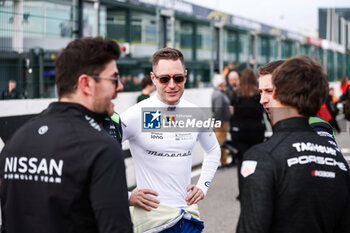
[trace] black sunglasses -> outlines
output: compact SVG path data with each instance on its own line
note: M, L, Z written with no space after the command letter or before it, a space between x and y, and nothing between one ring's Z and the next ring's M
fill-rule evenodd
M169 82L172 77L173 79L176 83L180 83L184 82L185 78L186 78L186 74L177 74L170 76L172 75L160 75L158 76L154 74L154 78L155 76L159 81L160 83L165 84Z
M112 82L115 86L116 87L117 87L120 79L120 75L119 74L115 74L115 77L104 77L89 75L90 76L94 78L95 79L105 79L112 80Z

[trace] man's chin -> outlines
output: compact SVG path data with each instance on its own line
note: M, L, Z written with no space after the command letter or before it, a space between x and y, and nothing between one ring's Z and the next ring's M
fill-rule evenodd
M167 100L169 103L170 104L176 104L180 101L181 95L178 93L175 94L177 95L167 95Z
M111 101L110 104L110 105L107 111L106 111L108 115L108 116L112 116L114 112L114 105Z
M107 115L108 115L108 117L112 116L114 112L113 108L112 110L109 110L104 113Z
M169 105L175 105L179 102L179 98L168 98L167 101Z

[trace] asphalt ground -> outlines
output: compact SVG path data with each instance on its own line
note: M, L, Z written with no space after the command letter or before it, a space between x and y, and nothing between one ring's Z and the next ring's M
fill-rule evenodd
M340 134L336 134L336 139L338 146L341 150L345 158L350 162L350 122L345 120L342 118L338 120L339 125L341 129L342 130Z
M236 198L238 194L237 171L236 167L222 169L217 171L205 198L199 202L200 217L204 222L205 227L203 233L231 233L236 231L236 226L238 221L240 209L240 205ZM193 183L196 183L198 177L193 178Z
M199 202L199 207L201 218L204 222L205 226L204 233L230 233L235 232L240 212L240 203L236 198L238 194L237 169L236 167L227 168L221 169L217 171L206 196L205 199ZM348 163L350 163L350 122L346 122L341 116L338 122L342 131L340 134L336 134L336 139L337 143ZM195 177L192 179L192 183L196 183L199 177L196 175L200 172L198 170L193 173Z

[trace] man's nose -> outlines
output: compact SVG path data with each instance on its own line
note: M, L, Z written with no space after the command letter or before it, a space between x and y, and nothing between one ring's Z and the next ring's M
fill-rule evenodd
M116 87L116 92L120 92L123 91L124 87L123 83L119 80L118 81L118 85Z
M171 89L172 88L176 86L175 82L173 78L170 78L168 85Z
M262 93L260 96L260 104L262 104L262 105L268 102L268 100L266 94Z

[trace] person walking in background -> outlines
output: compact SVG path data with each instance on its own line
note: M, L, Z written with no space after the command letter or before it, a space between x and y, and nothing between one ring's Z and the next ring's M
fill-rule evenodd
M308 118L315 115L325 101L328 91L328 85L327 78L320 65L307 56L299 56L288 59L273 72L272 77L273 88L271 98L266 105L273 125L273 136L265 142L253 147L245 153L240 173L243 177L241 195L241 212L237 229L237 233L292 233L309 232L318 233L325 232L329 233L333 232L342 233L349 232L350 226L350 177L349 166L340 152L334 149L332 143L324 137L320 137L309 125Z
M236 96L237 96L236 92L240 84L239 75L238 71L234 70L231 70L228 75L227 78L228 82L225 88L225 92L228 97L230 101L231 106L233 106L236 100Z
M222 73L224 77L227 77L230 72L230 71L235 70L239 71L238 70L239 65L240 67L240 63L235 61L236 62L230 63L224 67L223 71Z
M346 120L350 121L350 83L347 76L343 76L341 81L341 85L340 87L342 92L342 96L339 98L339 102L342 102L343 104L343 110L345 117Z
M129 209L124 160L119 144L102 129L100 124L104 118L113 114L114 106L111 100L117 97L119 81L119 74L116 62L121 53L119 45L111 39L86 37L71 41L59 54L55 62L55 75L59 101L51 103L41 114L24 125L8 140L0 156L2 226L2 232L11 233L67 233L74 232L97 233L117 233L132 232L132 226Z
M133 85L132 90L135 91L140 91L141 89L141 82L138 76L133 76L132 79L132 87Z
M325 104L327 109L328 109L329 113L330 114L332 118L327 122L331 124L331 125L336 131L337 133L341 133L341 130L337 121L336 117L338 114L339 110L333 102L334 93L334 89L333 88L329 88L329 93L327 96ZM336 102L337 104L337 101Z
M2 99L16 99L20 98L20 96L17 90L16 89L17 84L15 80L11 79L10 79L8 83L8 89L3 91L2 95Z
M224 91L225 91L225 93L228 97L230 101L230 109L232 109L229 124L229 129L231 129L233 125L231 125L234 112L234 104L236 103L237 99L237 90L239 86L240 82L239 73L237 69L232 69L234 70L230 70L227 76L227 81L228 81ZM237 156L236 158L237 149L233 146L229 140L225 140L224 142L220 144L222 147L227 148L230 154L232 159L231 161L228 165L229 167L234 165L236 164Z
M339 99L335 94L334 89L335 88L331 87L329 89L329 95L330 95L332 99L332 103L336 106L337 103Z
M241 72L240 81L240 85L237 91L237 99L234 105L234 114L231 120L231 126L230 130L232 143L239 151L237 155L237 166L238 172L239 190L241 186L241 176L239 172L241 166L243 155L250 147L258 143L263 142L264 138L265 129L265 125L263 117L263 109L259 102L260 98L257 85L257 79L255 74L252 69L245 69Z
M214 90L212 94L212 100L211 98L213 116L216 120L220 120L222 122L221 127L214 129L218 142L221 148L221 157L220 161L221 163L221 167L225 167L228 165L227 160L227 153L225 148L221 147L221 145L225 139L226 139L229 125L229 121L233 112L233 108L230 105L230 101L224 92L224 89L226 85L225 77L220 74L215 74L213 78L213 82Z
M124 91L134 91L133 87L134 87L132 78L130 74L125 75L125 74L121 76L121 81L124 87Z
M121 116L123 121L123 141L128 140L132 156L135 166L137 187L130 194L130 205L134 207L132 213L135 233L148 231L153 232L201 232L204 227L203 223L200 219L197 203L204 198L219 164L220 156L220 147L213 132L184 132L179 129L163 132L158 129L162 125L160 119L162 114L170 114L172 122L176 121L177 115L182 111L190 108L197 110L197 106L181 98L183 94L187 75L184 58L180 50L172 48L164 48L156 51L152 58L152 70L151 77L157 91L156 95L142 101L126 110ZM198 140L205 153L200 177L196 185L191 184L191 173L193 148ZM150 124L146 125L151 132L144 131L144 125L139 122L146 122L145 114L149 116ZM144 110L151 108L155 110Z
M340 88L342 93L342 97L343 96L345 95L345 97L348 91L349 91L350 83L347 76L343 76L341 80Z
M141 84L142 89L141 93L142 94L137 97L137 103L145 99L149 98L151 93L155 90L155 86L152 81L151 77L148 75L144 75L146 76L142 79Z

